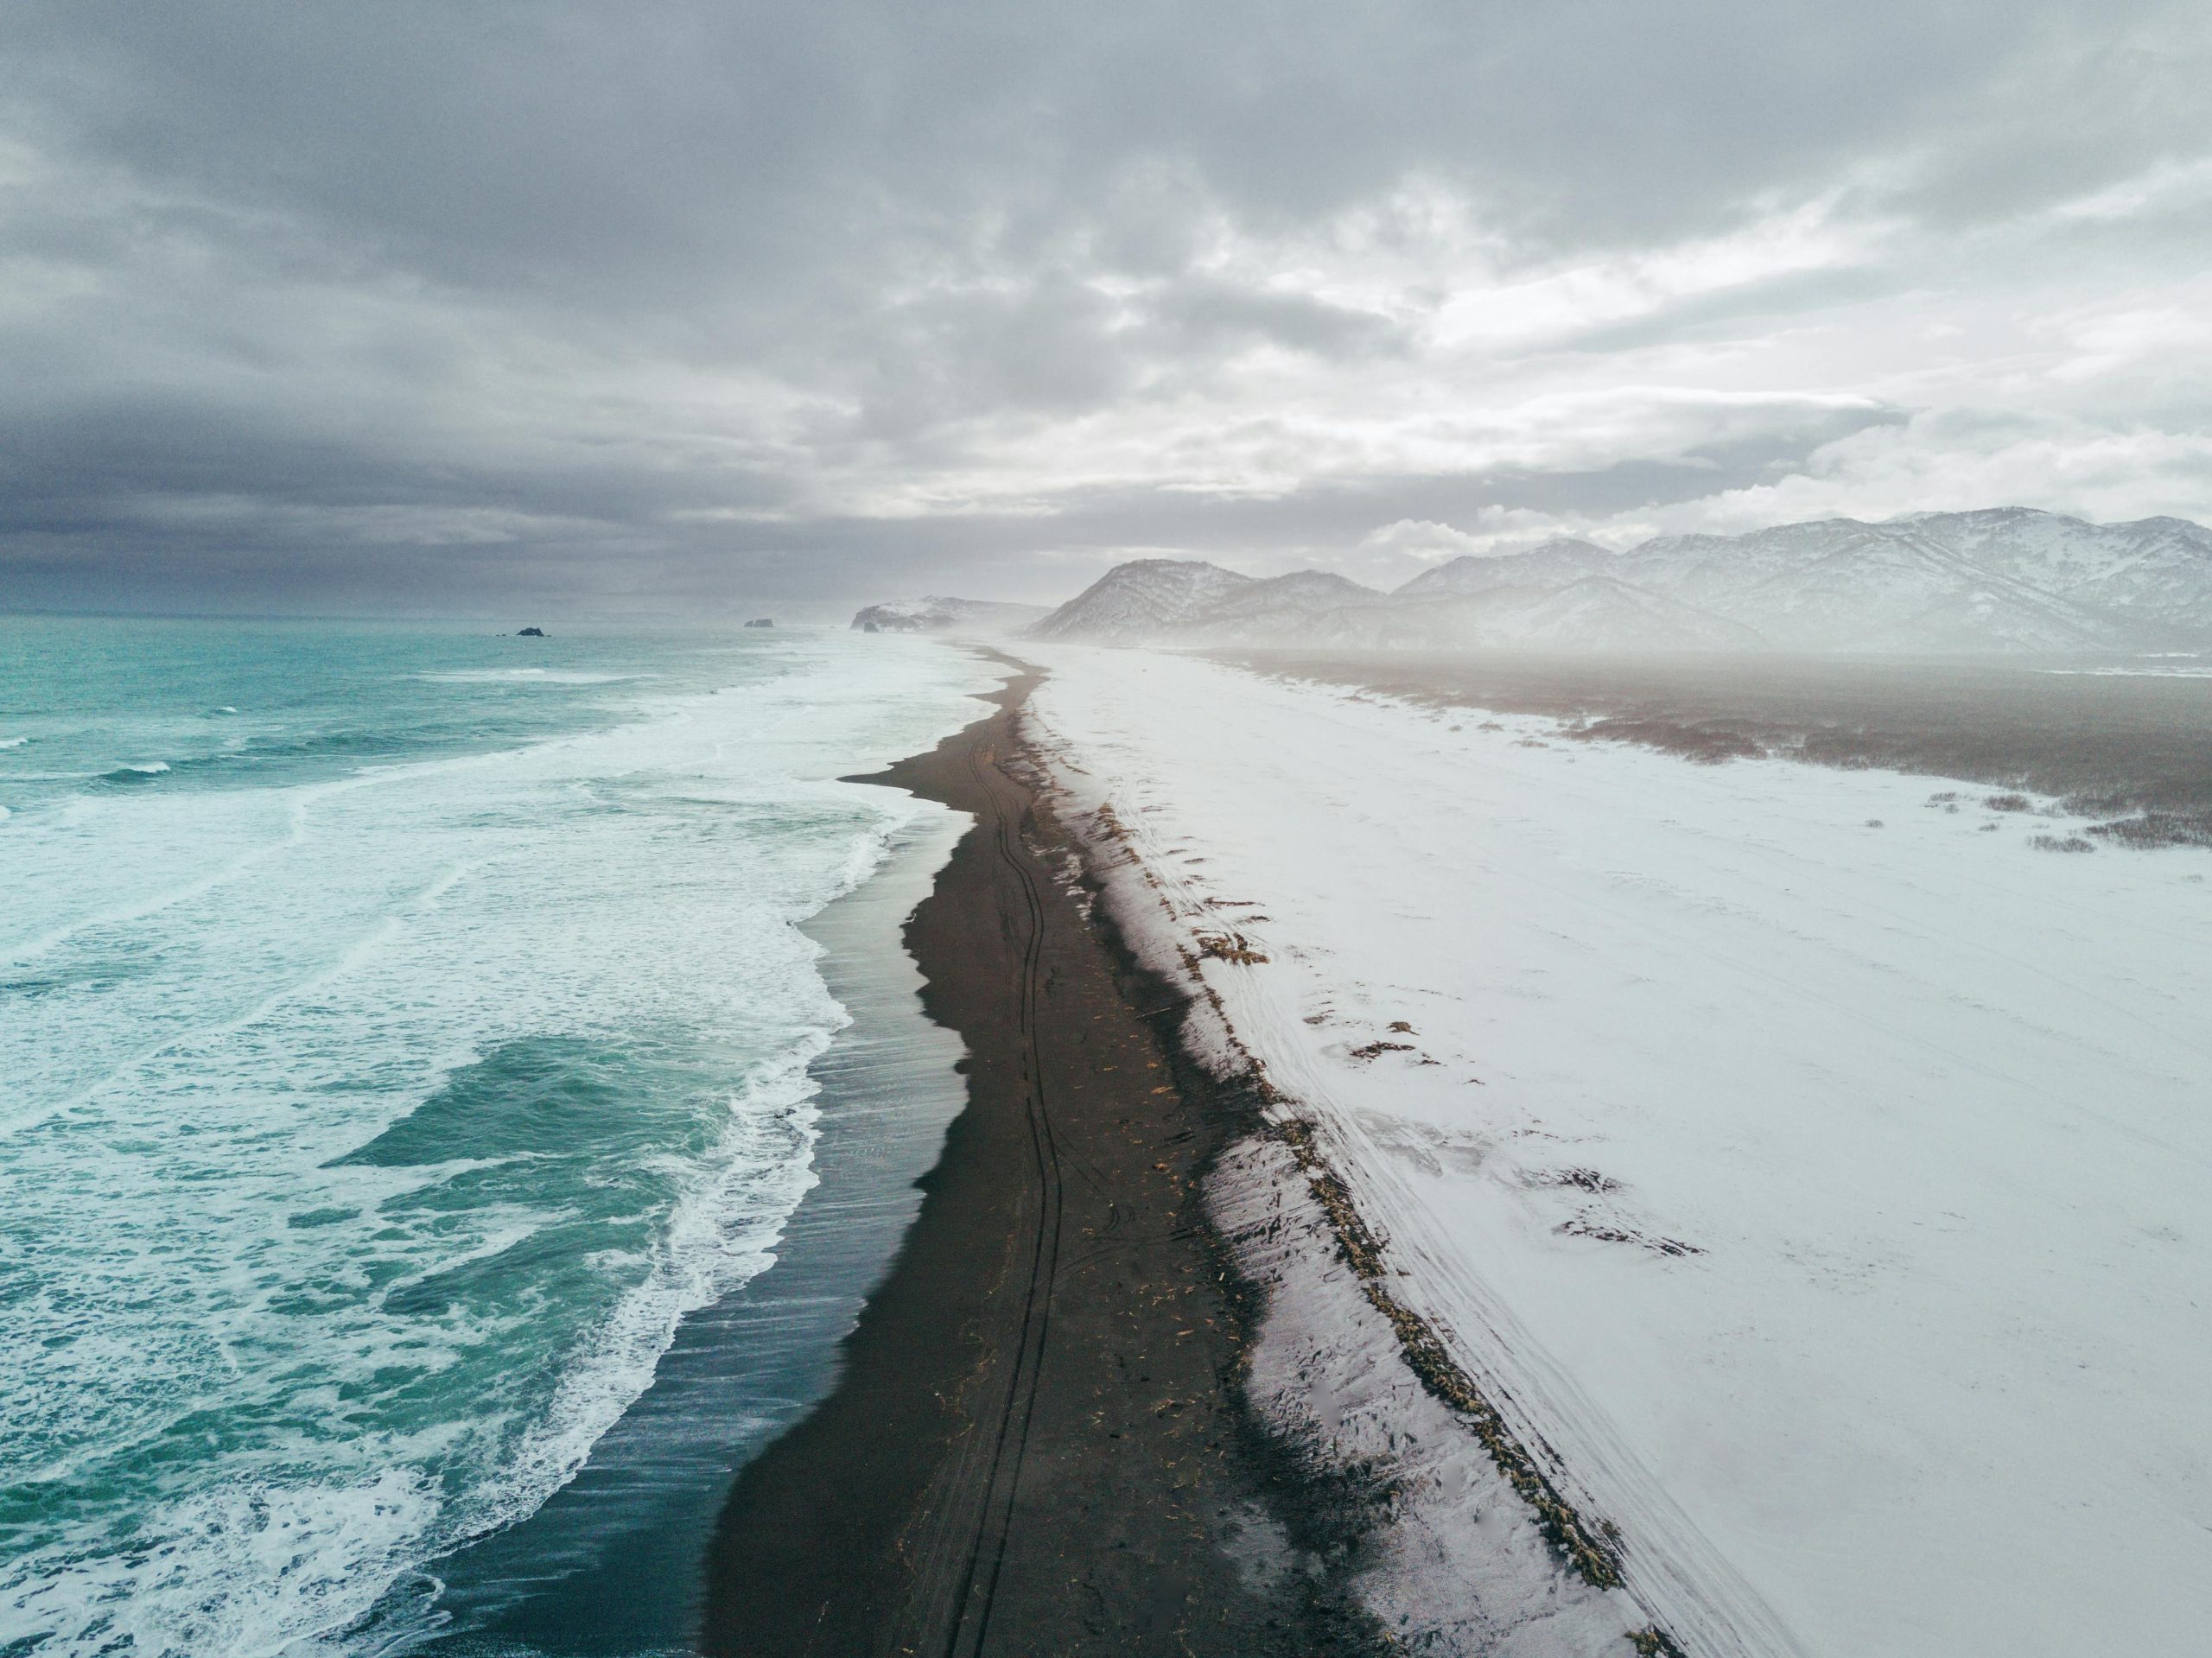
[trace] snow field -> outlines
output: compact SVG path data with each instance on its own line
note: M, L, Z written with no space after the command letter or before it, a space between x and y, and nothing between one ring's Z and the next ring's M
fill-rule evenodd
M1420 710L1338 689L1284 685L1188 658L1058 646L1031 712L1076 806L1111 808L1163 930L1178 931L1236 1037L1297 1105L1401 1273L1393 1293L1426 1318L1578 1504L1621 1527L1629 1591L1692 1649L1903 1655L2190 1648L2212 1614L2212 1322L2202 1304L2208 1242L2196 1203L2212 1152L2204 1083L2212 1075L2212 857L2189 849L2056 856L2031 842L2066 829L2028 815L1927 807L1941 781L1758 760L1707 768L1635 748L1558 741L1552 721ZM1571 1642L1518 1647L1463 1618L1457 1650L1582 1650ZM1292 1318L1326 1322L1315 1291L1288 1281ZM1440 1570L1439 1598L1489 1593ZM1450 1502L1432 1496L1423 1525L1448 1527ZM1465 1496L1466 1528L1496 1504Z

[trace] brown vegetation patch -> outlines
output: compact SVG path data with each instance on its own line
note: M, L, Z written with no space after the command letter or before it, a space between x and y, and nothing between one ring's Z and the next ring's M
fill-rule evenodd
M1763 758L1768 751L1738 723L1721 721L1680 721L1664 719L1612 717L1569 729L1567 734L1578 740L1609 740L1630 742L1669 753L1701 764L1718 765L1739 758Z
M2093 842L2079 835L2058 836L2048 834L2039 834L2031 838L2031 845L2037 849L2069 854L2092 853L2095 848Z
M1862 729L1825 728L1806 732L1796 746L1798 757L1807 762L1834 769L1855 771L1871 770L1886 766L1895 740Z
M2179 846L2212 847L2212 812L2145 811L2137 816L2090 826L2087 833L2133 848L2147 849Z

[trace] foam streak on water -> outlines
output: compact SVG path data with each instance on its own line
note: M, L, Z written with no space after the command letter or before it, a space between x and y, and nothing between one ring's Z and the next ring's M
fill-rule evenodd
M343 1629L428 1560L536 1509L646 1385L680 1318L760 1271L812 1174L811 1061L845 1021L797 924L870 875L890 841L940 808L833 779L925 746L976 715L982 664L921 642L830 635L532 643L398 632L12 622L0 683L0 1652L277 1655Z

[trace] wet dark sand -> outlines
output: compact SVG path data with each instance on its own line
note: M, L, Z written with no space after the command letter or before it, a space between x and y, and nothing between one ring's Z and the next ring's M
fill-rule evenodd
M2212 823L2212 677L2164 677L2108 670L2156 664L1992 659L1564 657L1487 652L1446 657L1281 651L1218 652L1220 659L1258 671L1352 685L1434 704L1588 720L1592 738L1635 741L1697 759L1722 759L1764 752L1830 765L1891 769L2061 797L2085 814L2176 813Z
M1239 1405L1240 1341L1255 1309L1204 1223L1197 1178L1224 1142L1253 1125L1251 1102L1211 1086L1173 1056L1174 995L1135 967L1056 879L1056 836L1024 782L1011 712L1033 681L1017 679L993 717L877 778L948 803L978 817L907 929L907 941L927 977L926 1010L967 1042L969 1091L899 1257L844 1347L842 1381L819 1408L746 1467L730 1495L711 1546L702 1646L709 1655L1306 1655L1380 1651L1382 1642L1337 1586L1357 1523L1289 1450L1268 1441Z

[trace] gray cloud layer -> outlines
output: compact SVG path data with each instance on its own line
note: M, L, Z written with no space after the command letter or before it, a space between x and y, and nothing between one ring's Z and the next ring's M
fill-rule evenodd
M466 609L506 599L645 610L959 588L1053 597L1128 550L1189 549L1268 569L1319 560L1368 575L1553 528L1604 534L2015 499L2104 516L2212 511L2206 231L2212 226L2211 30L2197 4L1530 5L899 6L227 4L118 9L17 0L0 46L0 604Z

